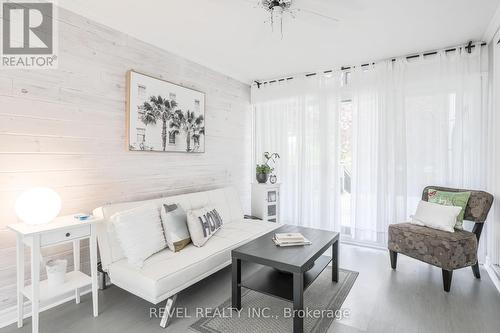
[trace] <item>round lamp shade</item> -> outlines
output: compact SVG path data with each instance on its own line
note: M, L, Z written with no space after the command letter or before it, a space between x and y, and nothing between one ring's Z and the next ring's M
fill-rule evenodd
M50 222L59 214L61 207L61 199L58 193L49 188L38 187L40 188L33 188L22 193L16 200L15 209L18 218L24 222L30 224L41 224Z

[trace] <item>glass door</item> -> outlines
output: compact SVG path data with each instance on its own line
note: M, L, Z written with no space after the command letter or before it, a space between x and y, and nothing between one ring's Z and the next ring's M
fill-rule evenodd
M277 198L278 194L276 190L271 190L267 192L267 211L268 221L272 222L276 222L277 220Z

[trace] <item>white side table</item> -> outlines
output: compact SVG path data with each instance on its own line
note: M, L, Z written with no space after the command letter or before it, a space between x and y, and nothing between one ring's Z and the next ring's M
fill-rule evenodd
M30 225L23 223L7 225L10 229L16 233L17 243L17 296L18 318L18 327L23 327L23 318L24 296L32 301L32 333L38 333L40 303L47 301L72 291L75 292L76 303L80 303L80 289L92 285L93 315L98 316L98 305L97 258L96 225L101 220L93 219L86 221L79 221L73 215L60 217L49 223L38 225ZM65 283L56 287L49 287L47 280L40 281L40 248L67 242L73 242L74 271L66 273ZM80 240L89 238L91 277L80 271ZM31 285L25 286L24 259L24 245L31 247Z
M258 183L253 183L252 186L251 211L252 215L261 219L268 222L280 222L280 218L279 214L280 210L280 183L272 184L266 183L262 184Z

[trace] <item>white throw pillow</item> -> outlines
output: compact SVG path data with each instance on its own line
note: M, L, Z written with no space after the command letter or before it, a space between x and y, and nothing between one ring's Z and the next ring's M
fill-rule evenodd
M191 242L190 236L187 225L187 217L186 213L182 207L178 204L174 204L170 205L164 204L161 209L161 218L167 244L170 250L174 252L178 252L186 246Z
M430 203L423 200L419 202L416 213L412 217L412 222L410 223L433 228L450 232L454 232L454 226L455 226L457 217L460 213L462 208L458 206L447 206L434 203Z
M193 210L189 210L187 213L187 222L189 231L193 244L198 247L202 247L208 240L211 237L219 230L223 223L221 216L215 208L210 206L199 209Z
M142 267L146 259L155 253L159 252L166 247L166 243L160 216L160 212L157 206L153 204L148 204L136 208L116 213L110 218L115 228L118 240L126 257L128 262L138 267Z

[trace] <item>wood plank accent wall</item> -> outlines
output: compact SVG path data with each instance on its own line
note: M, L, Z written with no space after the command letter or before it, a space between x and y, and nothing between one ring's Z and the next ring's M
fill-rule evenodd
M15 305L15 236L4 227L8 224L17 222L13 208L16 197L25 189L35 186L50 186L61 195L63 203L62 214L89 212L102 204L151 198L233 185L239 190L245 211L249 212L251 172L251 131L250 86L173 54L60 8L59 13L59 66L57 70L38 70L0 69L0 313ZM129 68L206 93L206 154L138 152L129 152L126 147L125 75ZM72 266L72 256L68 245L46 251L47 256L66 256ZM82 264L88 267L88 247L82 247ZM26 251L26 271L29 275L29 257Z

